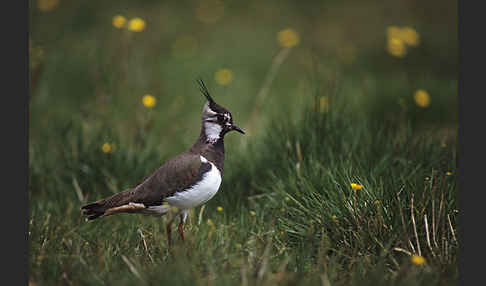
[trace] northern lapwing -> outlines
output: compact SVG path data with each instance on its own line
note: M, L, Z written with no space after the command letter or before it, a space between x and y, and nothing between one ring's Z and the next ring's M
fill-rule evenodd
M231 131L237 131L244 134L243 130L234 124L231 112L216 103L211 97L207 88L202 80L198 80L201 92L207 100L203 108L201 133L199 137L190 149L172 158L166 162L136 187L124 190L111 196L80 207L89 220L120 213L135 213L149 215L162 216L168 213L173 205L179 210L170 220L167 225L168 244L171 245L171 226L176 216L181 217L178 229L182 240L184 240L184 224L187 218L188 210L204 204L216 194L222 181L224 162L224 136Z

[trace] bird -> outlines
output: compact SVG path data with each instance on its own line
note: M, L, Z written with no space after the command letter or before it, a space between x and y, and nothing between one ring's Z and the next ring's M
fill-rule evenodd
M233 130L245 135L245 131L233 123L233 117L230 111L214 101L202 79L198 79L199 89L206 99L202 112L202 121L200 134L195 143L187 150L169 159L139 184L133 188L129 188L110 196L85 205L81 207L82 215L86 216L86 221L91 221L95 219L121 213L141 214L145 215L162 216L168 213L172 207L176 207L177 211L167 224L166 229L169 248L171 244L171 226L175 218L180 217L178 231L183 242L185 239L184 226L189 210L205 204L218 192L222 181L225 155L224 142L224 136Z

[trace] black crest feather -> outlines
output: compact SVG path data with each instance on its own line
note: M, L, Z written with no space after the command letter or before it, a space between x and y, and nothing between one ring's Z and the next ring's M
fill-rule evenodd
M205 84L201 78L200 77L197 81L199 85L200 90L202 93L207 99L210 103L214 103L214 101L211 97L207 88Z

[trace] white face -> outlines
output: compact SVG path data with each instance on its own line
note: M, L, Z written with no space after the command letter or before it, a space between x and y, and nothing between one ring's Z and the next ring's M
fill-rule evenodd
M231 126L231 116L226 113L221 115L214 111L209 107L209 103L205 103L203 110L203 122L206 136L210 141L215 142L222 136L221 134L223 130L223 126L226 125Z
M205 132L206 136L210 141L215 142L220 138L220 133L221 135L222 128L219 124L210 122L204 122Z

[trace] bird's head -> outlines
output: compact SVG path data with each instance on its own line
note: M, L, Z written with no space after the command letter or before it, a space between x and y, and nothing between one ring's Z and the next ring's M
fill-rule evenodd
M206 97L207 101L204 106L202 114L202 121L205 134L209 141L216 141L220 138L223 138L225 134L231 131L237 131L245 135L245 132L235 124L234 125L232 114L225 108L219 105L213 100L208 91L203 81L202 80L198 80L201 92Z

